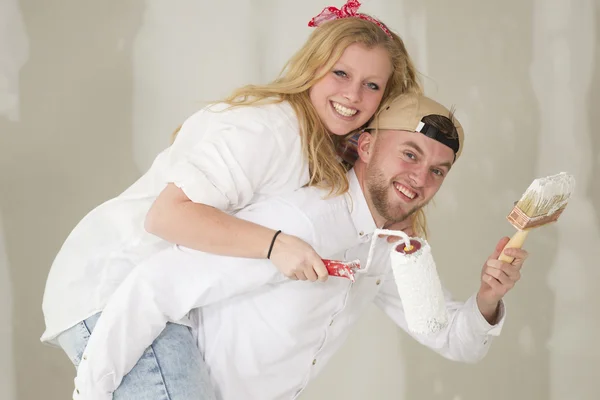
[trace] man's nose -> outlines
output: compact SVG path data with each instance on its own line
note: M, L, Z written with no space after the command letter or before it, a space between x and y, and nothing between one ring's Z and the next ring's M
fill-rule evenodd
M428 173L429 169L427 166L423 166L419 165L420 166L415 166L415 167L411 172L410 177L416 187L421 187L425 186L428 178Z

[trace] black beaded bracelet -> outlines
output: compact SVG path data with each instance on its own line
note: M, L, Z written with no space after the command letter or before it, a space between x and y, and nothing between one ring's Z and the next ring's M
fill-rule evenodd
M282 231L280 230L278 230L274 235L268 252L267 259L270 259L270 257L275 241L277 237Z

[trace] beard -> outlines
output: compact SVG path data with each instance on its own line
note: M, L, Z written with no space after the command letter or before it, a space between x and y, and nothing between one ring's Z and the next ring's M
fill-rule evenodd
M390 198L390 187L394 187L391 181L385 178L381 170L368 167L366 177L366 188L373 206L380 216L384 218L389 224L398 223L403 221L410 217L426 204L418 204L406 211L399 205L394 205Z

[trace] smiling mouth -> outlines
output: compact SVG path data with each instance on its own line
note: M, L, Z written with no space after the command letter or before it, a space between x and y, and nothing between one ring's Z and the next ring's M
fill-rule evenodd
M349 108L344 106L339 103L331 101L332 106L337 113L342 116L348 118L355 116L358 112L358 110L357 109Z
M397 182L394 182L393 184L397 192L398 192L409 201L416 199L418 197L418 193L417 193L408 187Z

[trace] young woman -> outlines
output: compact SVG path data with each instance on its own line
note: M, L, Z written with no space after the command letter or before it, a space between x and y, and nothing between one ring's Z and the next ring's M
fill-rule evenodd
M235 218L236 211L268 196L289 192L306 185L318 185L328 187L332 195L344 193L348 187L344 169L335 151L339 140L365 125L381 107L401 93L420 91L415 70L401 39L379 21L356 12L359 2L350 1L333 15L330 7L310 22L316 28L305 44L289 61L278 79L266 85L251 85L238 89L224 101L197 112L184 122L172 145L158 156L149 171L123 193L92 210L72 231L54 261L47 282L43 305L47 328L41 340L61 345L77 367L94 323L112 293L136 265L173 243L210 253L251 258L267 258L268 252L274 265L290 278L315 280L328 274L318 254L301 239ZM114 399L144 398L141 393L148 391L148 398L159 398L156 393L168 392L171 398L212 398L206 387L206 372L191 333L186 326L171 324L114 392Z

